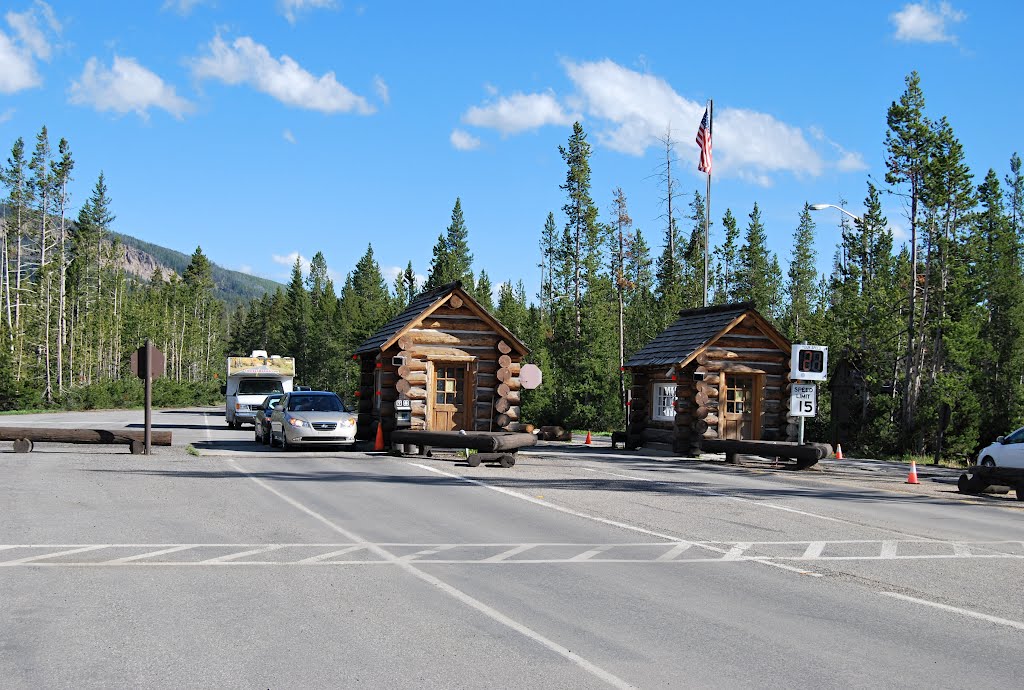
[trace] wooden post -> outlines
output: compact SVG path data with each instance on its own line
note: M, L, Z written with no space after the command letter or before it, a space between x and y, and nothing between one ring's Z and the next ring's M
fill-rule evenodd
M144 347L145 351L144 356L145 366L144 393L144 454L148 455L151 453L152 437L152 371L153 369L152 344L150 340L146 339Z

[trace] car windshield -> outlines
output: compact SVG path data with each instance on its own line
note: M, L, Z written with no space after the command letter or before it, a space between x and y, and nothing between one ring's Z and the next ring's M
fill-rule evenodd
M242 395L264 395L283 392L283 386L281 381L276 379L252 378L247 378L240 381L238 385L237 394Z
M1019 443L1024 442L1024 428L1022 428L1017 430L1004 439L1006 443Z
M275 405L283 396L281 395L272 395L265 398L259 406L264 409L269 409Z
M319 395L315 396L303 395L289 397L288 407L289 411L345 412L346 411L342 401L335 395Z

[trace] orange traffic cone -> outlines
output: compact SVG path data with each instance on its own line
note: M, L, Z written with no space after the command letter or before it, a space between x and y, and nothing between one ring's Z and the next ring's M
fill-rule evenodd
M837 444L835 454L835 458L839 460L843 460L843 455L842 451L841 444Z
M584 443L587 445L592 445L591 431L588 431Z
M378 423L375 443L374 448L375 451L383 451L385 448L384 444L383 429L382 424Z
M919 484L916 467L916 462L912 460L910 472L906 482L908 484Z

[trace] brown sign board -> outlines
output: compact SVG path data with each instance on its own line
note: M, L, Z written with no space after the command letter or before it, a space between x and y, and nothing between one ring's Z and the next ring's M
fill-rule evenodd
M147 379L146 354L146 345L144 345L133 352L130 359L132 372L141 379ZM151 378L155 379L164 375L166 366L166 360L164 354L156 347L150 346L150 354L152 373Z

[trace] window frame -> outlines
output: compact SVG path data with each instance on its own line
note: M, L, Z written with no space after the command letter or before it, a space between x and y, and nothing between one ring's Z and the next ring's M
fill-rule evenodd
M655 421L668 422L674 421L676 416L677 386L677 381L654 381L651 385L651 419ZM663 392L666 388L671 389L671 399L669 407L660 403L669 396ZM671 415L665 415L660 412L666 409L671 409Z

